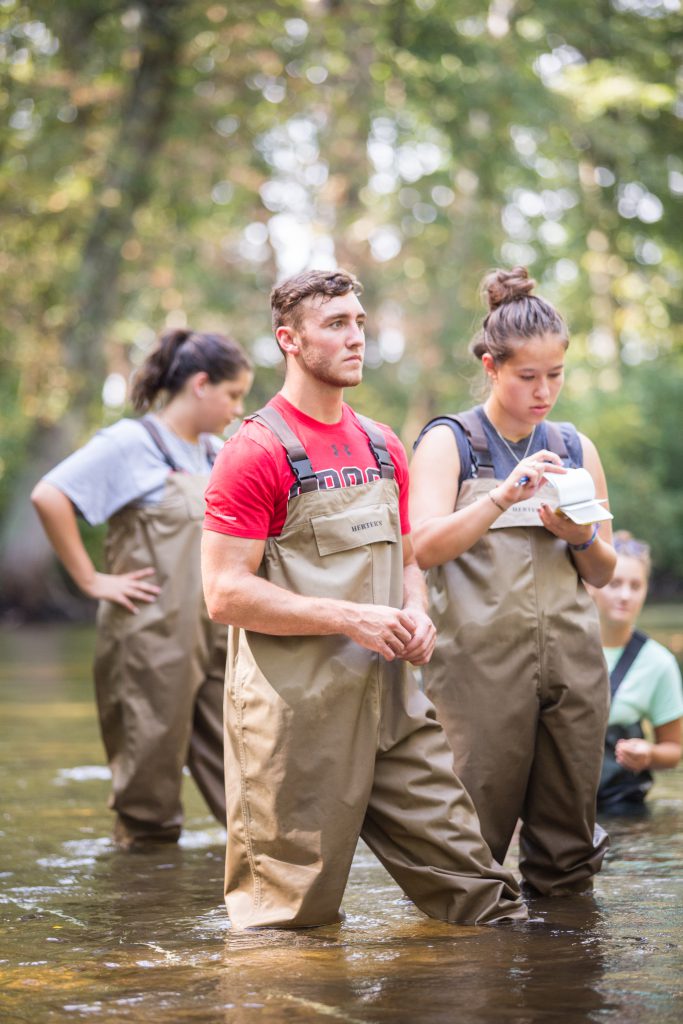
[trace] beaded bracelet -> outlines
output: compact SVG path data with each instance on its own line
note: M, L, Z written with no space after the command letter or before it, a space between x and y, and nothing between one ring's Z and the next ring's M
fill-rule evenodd
M594 523L592 534L589 540L581 544L569 544L570 549L577 551L582 551L587 549L594 543L597 538L599 529L599 523Z
M495 506L502 512L508 511L493 497L492 491L487 491L488 496Z

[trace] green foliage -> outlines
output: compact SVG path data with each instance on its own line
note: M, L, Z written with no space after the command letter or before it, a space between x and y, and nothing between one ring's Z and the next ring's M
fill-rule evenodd
M363 280L370 319L367 374L355 403L399 429L410 444L429 415L467 403L475 373L466 345L481 319L478 281L490 265L525 263L565 314L573 334L565 406L601 449L619 522L652 539L658 562L683 576L682 481L675 426L681 374L682 111L675 87L682 43L673 4L596 0L577 6L542 0L481 4L448 0L216 1L212 2L64 0L0 0L3 57L0 197L3 207L0 294L6 312L0 350L0 512L10 500L22 463L32 455L33 426L55 424L76 408L81 438L122 409L101 407L102 375L130 373L164 323L226 328L250 348L259 367L253 401L259 404L278 386L281 372L269 329L268 293L276 277L322 260L351 266ZM167 93L157 144L136 132L150 101L145 71L157 48L168 41Z
M683 450L680 443L681 399L683 392L683 351L662 357L643 366L626 370L618 390L591 394L573 409L567 402L563 411L581 421L584 431L599 443L609 486L610 500L616 518L615 527L628 530L651 545L654 564L662 578L683 577Z

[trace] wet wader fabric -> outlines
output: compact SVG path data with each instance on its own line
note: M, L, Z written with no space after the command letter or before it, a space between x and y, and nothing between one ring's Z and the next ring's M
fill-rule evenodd
M128 507L111 518L106 541L107 572L120 573L151 566L156 570L152 579L162 590L153 603L139 603L137 615L112 602L99 603L94 673L101 731L112 774L111 807L117 812L116 837L123 842L147 839L176 841L182 826L181 784L183 767L187 765L214 816L225 825L222 712L227 630L211 622L204 604L200 570L200 549L207 473L170 472L161 503L138 508ZM172 469L172 460L156 430L152 435Z
M615 748L619 739L636 738L645 738L640 722L635 722L629 725L609 725L606 733L604 754L598 796L598 808L602 811L619 811L624 804L642 805L654 781L651 772L647 770L635 772L624 767L616 761ZM648 638L646 634L638 630L634 630L619 659L610 674L610 684L611 698L613 700L622 682Z
M423 670L426 689L453 749L455 770L474 800L484 835L496 860L503 861L519 818L523 819L520 837L520 869L527 882L544 894L586 890L602 863L608 838L595 822L596 798L609 705L609 692L596 609L577 573L566 544L539 525L490 530L458 558L429 571L430 613L437 629L437 646L431 661ZM478 417L461 413L457 418L468 431L478 466L479 477L461 483L455 510L469 506L501 482L495 479ZM548 432L555 451L563 446L559 431Z
M306 927L336 921L359 834L404 890L426 914L451 922L483 923L505 917L527 918L512 876L494 863L482 839L472 803L452 771L452 756L430 703L417 689L409 667L401 661L388 662L342 635L277 637L238 629L230 629L226 697L226 766L228 821L226 902L233 927ZM321 491L301 445L278 414L268 408L257 415L282 439L303 491L291 500L282 534L267 540L260 574L272 583L298 594L400 607L403 596L403 566L397 490L383 436L371 422L360 421L371 437L381 474L376 482Z

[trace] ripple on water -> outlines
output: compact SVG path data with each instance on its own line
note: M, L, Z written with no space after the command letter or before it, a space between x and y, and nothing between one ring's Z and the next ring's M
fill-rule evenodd
M53 781L54 785L63 785L71 781L82 782L97 780L111 780L111 771L107 766L97 765L85 765L71 768L65 768L59 769Z
M96 858L111 853L115 848L113 841L109 836L101 836L93 838L89 837L82 839L72 840L68 840L62 843L62 848L75 858Z
M190 830L186 829L181 836L179 842L180 849L191 850L205 849L218 846L222 848L225 846L226 838L226 831L218 826L201 830Z
M93 866L96 862L96 858L92 856L88 857L80 857L70 858L58 856L50 856L43 858L38 858L35 863L39 866L45 868L72 869L78 867Z

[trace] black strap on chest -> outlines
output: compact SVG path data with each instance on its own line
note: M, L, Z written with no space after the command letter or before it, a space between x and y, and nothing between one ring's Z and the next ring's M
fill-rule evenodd
M395 479L395 469L393 461L387 447L385 436L372 420L354 411L355 418L367 436L370 449L377 463L381 478L390 479Z
M547 445L548 449L556 454L562 459L563 463L569 460L569 455L565 440L558 424L549 421L545 421Z
M139 421L152 439L167 465L175 472L179 472L180 468L175 461L172 456L156 425L150 417L143 417Z
M472 451L474 472L477 477L486 478L491 478L495 476L492 457L482 421L473 408L461 413L447 417L458 424L464 431Z
M626 726L615 724L607 727L605 739L605 749L597 798L599 810L621 812L628 807L642 805L646 795L653 783L652 773L647 770L634 772L617 763L615 749L620 739L643 738L644 734L640 721ZM610 675L610 683L611 695L613 699L628 671L648 638L646 634L635 630Z
M625 676L633 664L640 651L649 638L646 633L635 629L628 642L624 648L619 658L610 675L610 683L611 697L613 699L621 684Z
M278 411L271 406L266 406L245 419L259 421L269 428L285 448L288 461L302 493L319 490L319 481L308 456L301 442ZM394 465L387 448L384 436L374 422L359 414L353 413L368 439L370 448L383 478L393 479L395 474Z
M495 478L493 460L483 423L475 408L456 414L448 414L437 417L430 422L449 420L459 425L466 435L472 454L474 476L481 478ZM559 426L546 420L545 424L548 449L554 452L564 461L569 458L565 441Z
M166 463L173 472L186 472L182 467L178 466L155 423L149 416L145 416L138 421L145 429L153 441ZM211 445L206 441L204 445L206 457L210 465L214 464L216 454Z
M319 490L319 482L304 447L281 415L273 408L268 405L245 419L259 421L269 428L282 444L285 449L289 464L296 478L302 493Z

